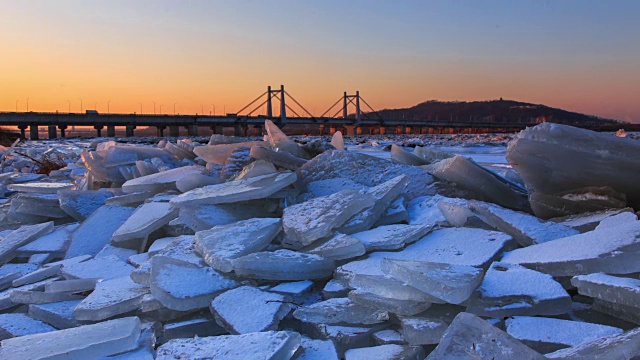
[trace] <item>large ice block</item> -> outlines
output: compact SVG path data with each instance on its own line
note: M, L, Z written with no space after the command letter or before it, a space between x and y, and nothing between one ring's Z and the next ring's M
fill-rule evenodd
M207 307L213 298L224 291L237 286L237 281L226 278L211 268L198 266L163 256L157 255L152 258L151 289L151 294L166 307L173 310L184 311Z
M601 231L594 231L550 241L540 244L531 246L506 253L502 260L504 262L518 264L555 276L570 276L601 272L612 274L626 274L640 271L640 264L637 260L640 253L640 222L633 222L614 229L609 229Z
M289 360L300 346L301 337L298 333L283 331L270 331L266 332L257 332L239 335L227 335L187 339L174 339L158 347L156 360L199 359L208 359L243 360L248 356L256 360Z
M176 182L186 176L193 174L201 175L206 170L201 166L186 166L168 170L126 181L122 186L122 190L127 193L142 192L149 192L156 193L168 190L177 190Z
M127 221L135 209L130 207L114 205L104 205L98 209L76 229L72 232L70 244L65 256L67 259L82 255L96 255L104 246L110 242L115 231Z
M288 301L287 297L278 294L267 292L251 286L245 286L227 291L222 294L217 296L211 303L210 309L218 324L222 326L232 334L241 334L272 330L277 330L279 323L291 310L293 306Z
M291 172L278 173L265 175L242 180L236 180L224 183L202 187L190 191L173 198L170 202L173 206L180 207L191 205L222 204L227 203L232 203L264 198L273 194L296 181L297 175Z
M381 184L400 175L405 175L409 177L409 183L406 189L406 195L409 200L422 195L431 195L436 192L432 187L434 180L430 174L418 167L393 163L387 160L378 158L369 155L345 151L333 150L322 153L302 166L299 172L300 177L298 183L303 188L313 181L341 177L350 179L358 183L371 187Z
M640 151L640 144L635 140L554 123L544 123L523 131L508 145L507 159L520 174L528 187L533 193L554 194L589 187L608 187L617 192L625 194L630 204L640 204L640 189L637 185L640 181L640 158L634 155Z
M391 144L390 156L391 160L397 163L415 166L428 165L430 162L406 150L395 144Z
M543 221L532 215L503 208L497 205L489 203L471 200L468 205L473 211L480 215L485 222L493 227L510 235L522 246L527 246L574 235L579 234L577 230L549 221Z
M142 297L149 292L149 289L141 285L134 283L128 275L123 277L97 283L95 289L90 295L77 305L74 311L74 315L77 320L88 321L100 321L138 309L141 303Z
M300 250L304 252L321 256L325 258L335 260L335 261L348 259L360 256L366 253L365 245L360 240L345 234L336 233L336 235L325 241L316 241L311 245Z
M482 359L505 360L521 359L534 360L542 360L546 358L520 342L508 334L495 327L488 322L474 315L465 312L458 314L445 333L441 341L435 349L426 359L430 360L449 359L464 359L473 360Z
M571 298L564 288L549 275L525 268L519 265L495 262L491 265L479 287L474 291L467 304L467 311L478 315L492 317L504 317L516 315L558 315L571 311Z
M397 250L424 237L433 227L426 225L399 225L388 225L382 226L369 230L353 234L351 236L361 241L364 245L367 251L392 250Z
M571 280L571 284L575 286L580 294L605 301L628 306L635 308L640 314L640 279L618 277L601 273L594 273L594 274L574 276Z
M385 311L377 310L355 304L349 298L333 298L307 306L301 307L294 311L293 316L297 319L307 323L324 324L341 324L366 325L381 323L388 320L388 313Z
M621 360L636 359L640 354L640 327L620 334L609 335L604 337L547 354L546 357L552 359L575 360L588 360L611 359Z
M295 249L299 249L310 244L319 239L331 235L332 230L343 224L353 216L365 208L373 205L375 200L373 196L368 194L364 194L354 190L343 190L335 194L323 197L312 199L302 203L285 208L283 215L283 226L285 234L283 241L283 245Z
M145 238L154 231L157 230L178 216L178 210L171 206L171 204L166 202L148 202L138 207L120 227L113 233L112 238L114 243L122 243L131 240Z
M308 254L287 250L278 250L274 252L260 252L251 254L232 260L232 264L236 274L253 278L268 280L298 280L321 279L330 277L335 267L334 261L314 254Z
M477 199L489 201L508 208L520 210L527 210L529 207L527 196L527 192L518 185L507 180L475 163L475 162L462 156L457 155L451 158L445 159L433 164L425 166L424 169L428 171L434 176L440 179L452 182L467 190L471 191Z
M267 142L259 141L251 141L247 142L241 142L226 144L219 144L199 146L194 149L194 153L204 160L208 163L223 165L226 160L233 152L235 150L240 147L251 147L255 145L262 146L268 146Z
M35 225L24 225L9 234L0 241L0 265L4 264L13 259L16 255L16 250L21 247L50 232L53 230L54 226L53 221Z
M197 232L195 236L195 248L197 252L201 254L207 263L216 270L224 272L229 272L233 271L231 260L256 252L264 250L269 244L280 232L282 227L280 219L276 218L255 218L224 225L216 226L210 229Z
M287 152L297 157L301 158L306 159L310 157L308 153L304 151L304 149L291 139L270 120L265 120L265 130L267 131L269 142L273 148L279 151Z
M113 193L105 191L98 191L84 190L80 191L76 190L62 190L58 192L60 207L61 209L78 221L82 221L89 217L94 212L103 205L108 198L113 197Z
M57 359L72 358L81 359L98 358L128 351L135 349L140 335L140 320L136 317L128 317L90 325L81 326L74 328L24 336L1 341L0 358L16 360L39 359Z

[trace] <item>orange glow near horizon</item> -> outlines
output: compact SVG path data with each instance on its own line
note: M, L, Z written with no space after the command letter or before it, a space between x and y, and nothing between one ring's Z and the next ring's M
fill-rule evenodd
M502 98L541 104L625 121L640 122L640 71L638 50L621 48L621 53L601 54L611 41L593 37L591 28L574 30L577 39L555 39L556 33L536 35L540 28L520 28L516 20L498 26L481 28L482 21L497 21L487 14L467 14L481 17L474 29L464 27L472 18L460 20L440 35L417 20L387 19L388 4L371 9L367 19L355 24L327 21L336 16L350 16L339 12L338 6L285 3L293 15L284 24L261 13L269 11L264 4L239 2L183 5L179 2L166 1L129 3L97 1L91 5L71 0L51 2L35 1L31 2L6 1L0 4L0 111L16 111L25 111L28 97L30 111L80 112L80 98L83 110L92 109L112 113L141 113L155 113L173 114L175 104L177 114L214 113L235 112L271 86L285 85L287 91L315 115L320 115L346 91L353 93L358 89L363 98L376 109L410 107L427 100L470 101ZM443 5L413 3L418 10L406 4L397 6L404 17L432 15L424 7L439 7L439 11L461 12ZM389 23L386 31L365 26L382 18ZM522 48L525 41L549 44L547 48ZM325 28L308 29L323 24Z

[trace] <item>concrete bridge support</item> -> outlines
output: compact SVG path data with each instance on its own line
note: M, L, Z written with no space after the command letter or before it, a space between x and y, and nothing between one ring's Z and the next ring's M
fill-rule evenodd
M59 125L58 128L60 130L60 134L61 138L65 138L66 137L66 133L65 132L67 128L67 125Z
M114 137L116 136L115 127L114 125L107 125L107 137Z
M179 126L169 126L169 136L172 137L179 137Z
M20 130L20 138L21 140L25 140L26 138L26 133L27 125L19 125L18 127Z
M160 137L164 137L164 131L166 128L166 126L159 126L155 127L157 128L157 136Z
M338 130L336 130L336 126L330 126L329 129L329 135L333 136L332 135Z
M242 126L240 124L236 124L235 126L234 124L234 136L242 136Z
M131 137L135 136L134 131L134 129L137 127L133 125L127 125L125 129L125 136L127 137Z
M192 136L194 137L198 136L198 126L196 125L189 125L188 127L187 125L187 130L188 136Z
M30 125L29 130L30 128L30 139L33 140L39 140L39 127L36 125Z
M57 130L55 125L48 125L48 137L49 139L53 139L57 138Z
M97 137L101 137L102 136L102 132L103 126L101 125L95 125L94 128L96 131Z
M255 136L263 136L263 126L261 125L254 125Z

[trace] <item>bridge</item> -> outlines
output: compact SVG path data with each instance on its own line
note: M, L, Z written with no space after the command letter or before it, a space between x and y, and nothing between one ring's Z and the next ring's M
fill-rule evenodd
M344 93L335 103L319 116L314 116L281 85L279 89L272 89L270 85L266 91L236 113L220 115L204 115L132 114L98 113L92 110L85 113L39 112L0 112L0 126L18 127L22 139L26 138L26 130L29 129L29 139L38 140L40 127L46 127L48 138L65 137L69 126L93 127L98 137L103 136L102 132L106 127L106 137L116 137L116 127L125 127L125 136L135 136L134 130L138 127L156 127L158 136L165 136L165 129L169 129L169 136L177 137L181 127L186 128L189 136L198 136L203 127L208 128L214 133L223 133L225 128L232 128L235 136L262 135L265 120L270 119L282 128L286 126L304 126L316 129L318 134L332 134L339 129L350 135L359 134L406 134L512 132L536 125L535 121L518 122L474 121L455 121L419 119L384 119L363 99L358 91L353 94ZM594 130L603 131L617 131L622 124L600 124L590 127ZM632 131L640 131L640 124L624 124L626 129ZM275 117L273 108L274 98L279 102L279 114ZM295 107L291 106L287 100L291 100ZM363 106L369 111L362 111ZM262 110L264 114L256 114Z

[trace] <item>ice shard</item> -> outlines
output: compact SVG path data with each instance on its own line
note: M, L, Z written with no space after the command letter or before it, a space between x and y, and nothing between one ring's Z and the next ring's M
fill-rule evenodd
M334 261L314 254L308 254L287 250L278 250L274 252L260 252L251 254L232 260L232 264L236 274L253 278L268 280L298 280L321 279L330 277L335 267Z

